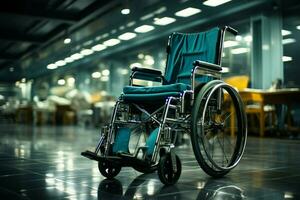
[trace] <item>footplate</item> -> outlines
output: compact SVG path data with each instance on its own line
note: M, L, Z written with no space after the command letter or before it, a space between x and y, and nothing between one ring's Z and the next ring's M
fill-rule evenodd
M92 160L98 161L102 158L95 153L96 152L88 151L88 150L84 152L81 152L81 155L88 158Z
M122 159L120 157L116 156L100 156L98 155L94 152L88 151L88 150L86 151L81 153L81 155L90 159L93 160L103 162L101 161L106 160L111 162L115 162L119 164L120 163Z
M121 153L116 156L100 156L93 152L87 150L87 151L81 153L81 155L90 159L93 160L100 162L107 161L117 164L123 167L127 166L132 167L134 167L142 169L151 168L156 169L156 166L151 166L150 162L146 161L143 161L129 154L123 154Z

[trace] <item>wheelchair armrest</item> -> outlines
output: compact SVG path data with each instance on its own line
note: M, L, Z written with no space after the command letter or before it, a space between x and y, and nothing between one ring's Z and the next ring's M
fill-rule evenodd
M144 68L134 67L132 68L132 72L136 72L136 71L138 72L147 73L159 76L162 76L162 72L158 70L148 68Z
M193 62L194 67L200 67L211 70L216 71L222 71L222 67L218 65L211 63L206 62L198 60L197 60Z
M130 76L130 81L129 85L132 85L133 83L133 79L139 79L148 81L163 82L165 81L164 77L161 72L161 71L153 69L146 68L142 68L134 67L133 69L132 67L132 72Z
M222 68L220 65L218 65L211 63L206 62L199 60L197 60L193 62L194 68L192 69L191 78L191 87L193 91L195 90L196 82L195 80L197 71L200 70L208 72L209 76L216 77L219 79L221 78L221 74ZM194 93L192 96L192 99L194 99Z

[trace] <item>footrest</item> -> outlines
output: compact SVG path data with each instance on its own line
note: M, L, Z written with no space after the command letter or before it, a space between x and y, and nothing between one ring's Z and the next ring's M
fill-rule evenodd
M120 153L116 154L122 158L126 158L124 159L129 158L134 158L136 157L131 154L122 152Z
M94 152L88 151L88 150L84 152L81 152L81 155L90 159L93 160L99 161L101 159L100 156L99 156Z
M121 160L121 157L117 156L100 156L98 155L94 152L88 151L88 150L84 152L81 152L81 155L88 158L92 160L99 161L107 160L113 162L121 162L122 158Z

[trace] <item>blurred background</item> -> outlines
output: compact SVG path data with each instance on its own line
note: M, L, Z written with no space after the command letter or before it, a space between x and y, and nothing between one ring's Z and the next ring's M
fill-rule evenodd
M300 133L300 0L43 0L10 0L0 2L0 199L182 199L300 199L299 185L300 181ZM124 85L128 85L132 67L142 67L165 70L167 54L166 49L168 36L174 32L192 33L204 31L217 26L221 28L227 24L240 32L237 36L226 34L222 59L222 79L237 89L244 103L248 119L248 139L244 155L238 166L223 179L212 179L201 170L195 158L188 134L179 134L176 143L176 152L182 161L183 169L179 182L171 187L164 187L158 178L156 173L142 174L131 168L125 166L115 180L109 180L99 174L98 163L85 158L79 154L86 149L95 150L102 124L108 124L113 107L123 90ZM138 83L152 86L153 82L143 82Z
M227 37L224 46L222 66L223 79L241 91L251 88L250 92L276 93L275 98L284 98L280 103L276 102L244 98L249 118L249 129L255 135L270 134L296 136L300 121L299 91L300 81L298 77L300 60L298 53L300 41L300 0L294 0L167 0L163 1L155 0L113 0L109 1L83 0L15 1L4 2L0 10L0 123L30 124L35 126L48 125L56 126L67 125L76 125L86 127L97 127L109 121L110 114L116 100L120 95L124 86L128 84L132 66L160 69L164 71L166 59L166 48L168 36L173 32L200 32L216 26L229 25L238 30L239 35L235 37ZM287 101L286 92L292 91L294 102ZM283 88L291 88L278 95L276 91ZM260 123L259 128L254 124Z

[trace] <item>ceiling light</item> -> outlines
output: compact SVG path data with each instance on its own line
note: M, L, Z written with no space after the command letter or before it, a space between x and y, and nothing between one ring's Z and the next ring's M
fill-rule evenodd
M94 41L93 40L89 40L85 42L84 41L83 46L87 46L91 45Z
M122 9L121 12L123 15L127 15L130 14L130 9L126 8L124 9Z
M266 44L263 44L262 49L268 51L270 48L270 46Z
M166 11L168 9L164 6L161 7L155 11L155 14L160 14Z
M230 47L237 46L239 43L236 41L225 41L224 44L224 48L229 48Z
M136 37L137 34L131 32L127 32L123 34L118 37L119 39L124 40L129 40L135 37Z
M99 44L94 46L91 48L93 51L101 51L107 48L105 45Z
M90 49L85 49L81 50L80 54L87 56L85 55L89 55L93 54L94 51Z
M65 85L65 82L67 82L63 79L59 79L58 81L58 85Z
M111 34L115 34L117 31L118 30L115 29L111 30Z
M92 74L92 78L96 78L94 79L99 78L101 77L101 73L99 72L93 72Z
M137 57L140 59L142 59L146 56L144 54L140 53L139 53Z
M175 13L176 16L183 17L188 17L201 12L201 10L197 8L189 7L188 8L181 10Z
M50 70L55 69L58 67L56 64L55 64L48 64L47 67L47 69L52 69Z
M75 60L77 60L83 58L83 55L78 53L76 53L70 56L70 57L74 59Z
M236 41L241 41L242 40L242 36L238 35L235 37Z
M111 72L107 69L106 69L102 71L102 75L104 76L108 76L110 73Z
M151 60L152 59L153 61L153 57L150 55L145 55L145 59L147 60Z
M105 38L109 36L109 33L106 33L104 34L100 37Z
M120 69L120 73L123 75L127 75L128 73L128 69Z
M64 44L69 44L71 42L71 38L65 38L64 40Z
M282 59L283 62L288 62L293 60L292 57L287 56L283 56Z
M282 37L283 36L290 35L291 33L291 31L285 30L281 30Z
M154 26L148 25L143 25L141 26L140 26L134 29L135 32L141 33L145 33L153 30L154 28L155 30Z
M98 36L94 39L97 41L98 41L103 37L99 36Z
M299 25L295 27L298 28L296 29L300 30L300 25Z
M130 21L132 22L127 23L126 27L127 25L127 27L131 27L137 23L134 21Z
M168 17L165 17L161 18L155 19L154 24L158 25L162 25L162 26L170 24L176 21L176 19L174 18Z
M70 63L74 61L75 60L71 57L68 57L63 60L67 63Z
M131 70L132 68L137 67L139 68L143 66L142 65L141 63L134 63L130 64L130 66Z
M110 39L102 43L107 46L112 46L116 45L120 43L120 40L116 39Z
M208 0L202 3L207 6L214 7L224 4L232 0Z
M60 61L55 62L56 65L60 67L61 66L63 66L67 63L63 60L58 60Z
M228 73L230 71L228 67L222 67L221 73Z
M284 199L294 199L294 196L292 192L284 192Z
M288 39L283 39L282 42L283 45L294 43L297 41L293 38L286 38Z
M70 76L67 80L67 84L70 86L74 86L75 82L75 78L71 77Z
M144 61L145 65L150 65L150 66L154 64L156 62L152 59L148 59Z
M252 42L252 36L250 35L248 35L244 37L244 40L247 42Z
M102 76L100 80L104 82L106 82L110 79L109 78L108 76L103 76L103 78Z
M155 16L155 14L154 13L150 13L148 14L143 16L139 19L142 21L149 19Z
M239 48L235 49L232 49L231 52L233 54L241 54L249 52L249 49L247 48Z

